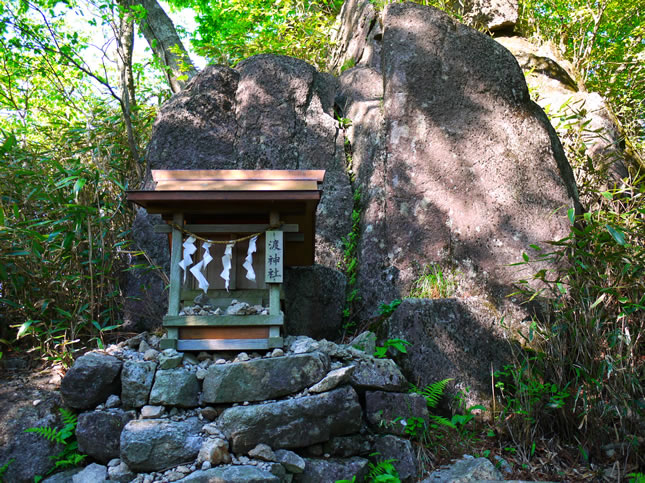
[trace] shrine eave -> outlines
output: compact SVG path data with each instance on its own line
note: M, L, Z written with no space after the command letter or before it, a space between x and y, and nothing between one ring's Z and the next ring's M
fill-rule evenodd
M237 205L247 203L252 206L263 205L269 206L275 203L291 205L305 204L314 206L319 202L321 195L320 191L190 191L128 191L127 199L146 209L150 213L181 212L185 210L192 210L197 207L205 208L226 205L233 202Z

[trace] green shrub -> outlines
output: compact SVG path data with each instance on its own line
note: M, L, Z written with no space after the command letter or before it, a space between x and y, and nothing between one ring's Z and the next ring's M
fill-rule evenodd
M341 73L355 66L357 64L356 63L355 59L351 58L349 58L343 63L340 69L340 71Z
M5 479L4 476L7 471L9 467L9 466L16 460L12 458L2 465L0 467L0 483L4 483Z
M94 345L102 346L104 333L118 327L123 299L119 281L127 265L129 228L133 217L124 200L124 192L129 181L136 179L136 172L131 169L124 140L114 134L122 129L120 116L105 108L97 108L95 125L91 133L82 122L72 119L66 124L57 126L57 145L53 147L40 139L19 142L14 134L7 135L0 145L0 261L0 323L8 333L0 333L1 343L11 346L28 345L44 357L69 361L73 345L94 337ZM39 136L47 135L42 129Z
M389 317L403 301L399 299L395 299L389 303L383 303L379 305L378 312L378 316Z
M388 350L391 348L401 353L407 353L406 345L407 346L413 345L405 340L396 338L386 340L383 346L377 346L374 353L374 357L379 358L386 358Z
M509 374L515 379L513 397L533 401L533 387L545 396L556 394L558 402L568 401L560 409L559 419L538 418L540 405L524 404L517 406L525 412L531 427L521 433L527 438L540 431L556 431L564 437L594 440L594 447L617 437L621 441L635 441L643 411L645 356L642 342L645 326L645 220L643 206L643 177L626 182L622 187L596 192L593 209L577 217L569 213L572 224L570 236L552 243L554 251L541 255L537 260L549 260L561 268L554 273L540 270L533 277L541 282L541 289L531 288L528 280L519 281L522 288L518 293L529 299L547 300L551 307L545 318L535 320L522 336L533 353L519 352L518 361ZM526 255L524 264L533 262ZM514 406L513 398L504 400ZM588 188L586 194L590 196L594 193ZM527 385L526 396L520 396ZM540 398L544 407L547 401Z

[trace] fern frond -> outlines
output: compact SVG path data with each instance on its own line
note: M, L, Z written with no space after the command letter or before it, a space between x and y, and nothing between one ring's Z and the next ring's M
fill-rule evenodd
M377 464L367 463L370 471L365 481L381 483L389 483L400 482L397 471L393 464L397 460L395 459L380 460ZM370 456L378 455L378 453L374 453Z
M438 415L435 415L431 414L429 416L431 420L439 424L440 425L449 427L453 429L456 429L456 425L446 418Z
M24 432L31 433L35 433L43 437L49 441L62 444L65 442L61 436L61 432L54 428L48 427L38 427L36 428L28 428L24 430Z
M440 400L443 395L445 388L449 382L455 380L452 378L446 378L448 379L440 380L428 385L421 389L411 384L411 390L416 393L423 395L425 397L429 409L432 409L436 408Z
M64 408L60 408L59 410L62 416L63 421L66 426L69 425L75 426L77 422L77 416L72 412L71 411Z
M70 454L67 458L56 461L54 468L61 468L77 466L85 459L87 455L83 455L76 453Z

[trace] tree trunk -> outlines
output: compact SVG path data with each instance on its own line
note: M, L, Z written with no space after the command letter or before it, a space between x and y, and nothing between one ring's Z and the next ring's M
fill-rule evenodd
M130 0L132 5L138 5L144 7L147 13L145 17L139 21L139 27L155 55L159 58L165 69L165 74L172 92L175 93L182 89L188 80L198 72L195 68L175 29L174 24L156 0Z
M135 97L135 93L134 78L132 70L132 59L134 43L134 16L132 12L125 8L120 15L117 36L117 58L120 75L121 86L124 99L127 93L127 98L126 103L133 108L136 102Z
M136 103L135 93L134 78L132 70L132 58L134 42L134 15L129 9L125 8L120 12L119 19L119 24L116 30L117 50L117 61L119 69L120 78L121 96L120 102L127 133L128 143L131 153L131 166L138 182L142 177L142 169L139 157L138 145L132 119L132 113ZM126 2L121 2L122 5Z

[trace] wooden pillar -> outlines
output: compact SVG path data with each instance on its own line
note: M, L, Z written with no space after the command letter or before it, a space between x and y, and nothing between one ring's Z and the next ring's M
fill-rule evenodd
M170 276L168 311L168 316L177 316L179 313L182 282L181 277L181 270L179 266L183 253L183 235L181 231L173 226L172 230L171 247ZM162 348L176 348L178 336L178 329L175 327L167 327L167 339L162 341ZM173 223L178 226L183 226L184 217L183 213L173 214Z

